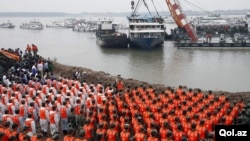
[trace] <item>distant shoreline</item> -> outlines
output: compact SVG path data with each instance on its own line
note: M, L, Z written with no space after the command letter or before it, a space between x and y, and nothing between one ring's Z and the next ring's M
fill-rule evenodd
M72 13L60 12L0 12L0 17L66 17L71 16L69 17L87 16L127 16L131 14L130 12L91 12ZM249 13L249 9L245 9L241 10L219 10L211 11L211 13L213 13L223 15L245 15L248 11ZM184 13L188 16L207 15L208 15L207 13L200 11L184 11ZM164 16L170 16L170 12L168 11L163 11L158 13L161 15ZM167 8L166 10L168 10ZM143 12L142 14L144 14ZM153 14L155 14L154 12Z

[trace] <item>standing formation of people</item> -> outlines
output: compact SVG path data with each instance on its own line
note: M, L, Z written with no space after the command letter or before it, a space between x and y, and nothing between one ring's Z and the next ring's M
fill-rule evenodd
M14 76L12 83L7 85L4 83L0 84L0 140L5 141L91 141L159 141L197 141L204 140L213 141L215 125L249 124L250 110L250 100L246 105L241 98L231 104L228 99L224 94L216 95L211 91L203 92L199 89L185 89L181 87L174 89L169 87L162 91L157 90L151 86L129 86L125 87L119 76L115 86L108 82L86 82L86 80L80 81L74 78L60 77L42 77L42 72L38 73L39 70L45 72L45 65L43 62L43 68L35 64L33 59L32 63L14 68L11 72ZM26 68L23 66L29 66L30 73L25 81L18 80L20 74L16 68ZM35 60L41 64L41 58Z

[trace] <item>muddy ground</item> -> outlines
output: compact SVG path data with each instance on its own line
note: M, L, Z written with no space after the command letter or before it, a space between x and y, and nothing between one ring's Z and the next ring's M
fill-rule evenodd
M80 70L80 72L86 72L86 74L85 78L89 84L91 82L97 83L102 80L103 84L107 84L111 83L111 84L115 83L116 79L118 78L117 76L113 76L109 74L102 71L93 71L93 70L81 67L70 66L61 64L56 62L54 62L54 72L56 75L60 75L61 74L71 78L73 77L73 73L78 70ZM126 86L130 85L132 87L141 85L146 86L152 85L154 88L160 92L168 87L163 84L152 84L142 81L131 79L133 78L128 79L122 78L123 80L124 85ZM230 101L238 101L241 96L246 103L246 100L250 98L250 92L236 92L234 93L222 91L214 91L214 94L219 95L223 93L228 97ZM207 93L205 90L204 93ZM184 87L187 88L187 86Z

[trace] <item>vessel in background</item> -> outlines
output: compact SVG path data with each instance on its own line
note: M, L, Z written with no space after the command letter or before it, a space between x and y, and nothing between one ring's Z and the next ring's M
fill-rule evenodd
M31 21L28 23L22 23L20 27L22 29L38 30L43 30L43 24L41 22L34 20L35 21Z
M6 23L4 23L0 24L0 28L7 28L11 29L15 28L15 25L13 24L9 21Z
M117 24L114 23L112 19L108 19L104 18L105 19L101 19L98 21L96 33L96 41L99 46L104 47L127 47L128 45L128 39L126 34L124 33L118 32Z
M139 8L138 5L140 5L144 3L144 5L147 5L146 1L138 0L138 1L135 8L134 7L134 1L131 3L133 11L131 15L128 17L129 23L129 29L128 33L130 45L130 46L134 47L133 46L145 49L149 49L154 48L163 44L164 44L165 32L164 20L160 15L159 17L158 11L156 16L154 16L150 13L144 16L145 15L141 15L137 14L138 8Z

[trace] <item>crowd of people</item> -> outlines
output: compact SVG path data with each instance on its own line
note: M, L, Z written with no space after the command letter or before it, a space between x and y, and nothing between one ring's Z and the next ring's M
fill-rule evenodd
M120 76L115 85L110 82L88 82L85 80L78 80L77 77L70 78L62 75L57 77L53 76L52 70L45 66L46 60L36 54L25 53L21 58L21 63L11 68L3 80L0 85L0 140L3 141L131 141L213 141L215 125L249 124L250 110L250 101L244 103L242 97L231 103L224 94L219 95L215 95L212 91L204 92L199 89L184 89L181 85L176 89L169 87L162 91L156 90L154 87L141 85L135 86L124 85Z

